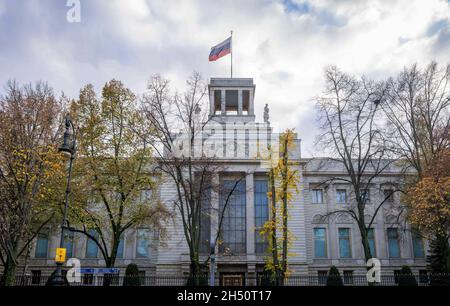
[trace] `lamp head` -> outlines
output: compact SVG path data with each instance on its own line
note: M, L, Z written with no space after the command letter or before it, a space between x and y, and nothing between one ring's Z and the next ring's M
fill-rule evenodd
M63 143L59 148L58 151L63 153L66 154L72 154L72 150L70 144L69 145L70 139L70 135L68 131L67 130L64 132Z
M70 133L69 130L71 126L71 119L69 115L67 115L65 119L65 130L63 138L63 144L59 147L58 151L68 155L72 155L74 153L74 149L72 144L70 143L71 141Z

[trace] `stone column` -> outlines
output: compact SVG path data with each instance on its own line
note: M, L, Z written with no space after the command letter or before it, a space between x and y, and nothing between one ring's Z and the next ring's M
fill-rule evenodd
M211 117L215 115L215 107L214 94L214 90L210 90L209 96L210 102L210 111L209 109L210 117Z
M253 90L250 90L249 93L249 106L248 115L253 116L254 114L254 94Z
M246 243L247 255L254 255L255 251L255 235L254 233L255 229L254 206L254 173L250 172L246 174L246 230L247 236Z
M243 94L242 90L238 90L238 115L242 115L243 111Z
M225 90L221 90L221 111L222 115L225 115L226 113L225 92Z

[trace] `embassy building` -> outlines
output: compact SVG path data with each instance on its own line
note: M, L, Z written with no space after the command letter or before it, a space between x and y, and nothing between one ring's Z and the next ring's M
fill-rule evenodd
M221 233L221 244L215 247L216 274L223 280L229 279L233 284L243 285L263 272L268 243L258 233L271 214L268 199L268 171L274 161L268 159L269 147L273 153L277 151L279 135L274 133L269 121L267 104L263 122L256 122L254 111L255 85L252 78L211 78L209 84L209 120L204 129L208 137L201 147L208 149L223 166L213 180L222 187L237 185L225 211ZM294 139L295 146L288 152L291 165L298 176L297 188L290 203L288 225L292 238L288 259L290 275L325 276L333 264L348 281L355 275L365 275L367 271L358 227L355 221L346 214L332 213L355 205L351 186L329 178L347 176L342 164L327 158L301 158L301 139ZM397 219L401 210L400 195L393 192L393 184L402 183L406 174L398 167L391 165L364 190L367 199L366 218L370 220L379 204L387 194L392 194L376 215L369 233L369 242L372 253L381 263L381 272L386 275L393 275L405 265L409 266L415 274L426 274L426 262L427 242L413 232L409 225ZM166 226L167 236L160 241L158 233L149 228L136 228L126 232L119 246L116 265L122 277L128 263L136 263L142 276L172 276L188 275L190 265L189 252L184 233L181 217L177 214ZM55 251L59 244L59 235L42 232L35 241L25 271L33 276L48 275L55 267L54 259ZM82 268L100 268L105 266L96 244L81 234L72 234L66 240L67 258L80 258ZM202 259L206 259L210 252L209 241L214 241L218 226L219 212L224 200L221 191L210 196L212 212L202 227L202 234L206 243L202 247ZM160 200L171 208L176 200L176 190L172 180L164 179L158 194ZM180 146L181 151L187 149Z

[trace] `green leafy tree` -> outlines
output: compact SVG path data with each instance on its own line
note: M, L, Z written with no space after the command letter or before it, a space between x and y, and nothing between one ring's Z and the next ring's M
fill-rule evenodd
M34 86L28 85L21 87L15 82L8 82L5 95L0 96L0 258L3 265L3 278L0 282L6 285L13 285L18 264L23 256L28 256L32 241L41 230L51 226L59 212L62 196L61 183L65 174L63 159L57 150L58 141L61 130L61 101L57 100L52 90L46 83L40 82Z
M72 231L81 233L95 242L99 249L107 267L114 267L120 242L126 230L139 226L149 226L162 233L164 229L164 223L168 216L168 212L157 198L158 175L153 172L153 163L152 152L149 141L152 130L145 125L137 106L136 96L118 80L112 80L103 87L101 99L98 99L92 85L88 85L83 88L77 101L73 101L71 108L74 123L77 125L78 155L74 165L73 188L69 215Z
M400 273L398 277L398 285L401 286L416 286L418 285L416 279L411 270L410 267L405 265L406 266L402 266Z
M427 258L428 266L431 275L430 278L430 285L438 286L443 285L450 285L450 249L447 236L441 235L436 237L430 241L430 247L429 254Z

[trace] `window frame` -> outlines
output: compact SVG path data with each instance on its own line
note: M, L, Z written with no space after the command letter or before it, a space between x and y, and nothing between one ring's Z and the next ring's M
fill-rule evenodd
M254 179L254 204L255 240L255 254L261 255L263 254L267 254L268 248L268 242L266 238L259 234L260 231L264 225L269 219L269 200L267 196L268 189L268 183L269 183L267 179ZM266 191L258 191L257 184L266 185ZM259 202L258 199L259 196L263 196L265 194L265 203L261 204L263 201ZM263 211L258 211L259 208ZM258 217L258 214L263 215ZM258 223L263 223L259 226ZM266 211L267 215L265 216Z
M413 257L416 258L421 259L426 257L425 254L425 246L423 237L418 233L413 231L411 233L412 247ZM419 241L420 241L420 248L421 256L417 256L416 252L417 248L416 249L417 244L414 242Z
M339 227L338 230L338 240L339 254L339 258L344 259L349 259L353 258L352 246L351 229L352 228L346 227ZM344 257L341 251L341 241L348 241L348 245L349 249L348 251L349 255ZM348 236L344 237L341 237L341 230L347 230L348 232Z
M375 228L371 228L373 227L369 228L367 234L368 238L369 246L371 253L372 257L376 257L377 255L376 239ZM370 247L370 241L373 240L373 251ZM370 237L370 232L372 232L372 236L374 237Z
M394 259L401 258L402 256L401 248L400 243L398 229L397 227L389 227L386 229L387 245L388 253L388 257ZM389 234L391 231L392 233L394 229L396 234L395 240L396 244L396 247L398 251L398 256L392 256L391 240L392 239Z
M323 204L325 203L324 198L324 190L321 188L312 188L311 191L311 200L312 204ZM320 202L315 200L315 192L320 192L321 196L321 200Z
M322 226L323 227L314 227L313 230L313 246L314 258L321 259L328 258L328 247L327 242L328 244L327 233L327 228ZM323 236L324 242L323 241L324 249L324 256L317 256L316 251L317 243L316 243L321 237L316 236L316 230L323 230L324 234Z
M97 244L94 240L89 237L86 236L86 247L85 258L88 259L97 259L98 257L99 248ZM89 252L89 244L91 243L96 247L96 251L95 256L88 256ZM98 232L94 230L89 230L89 234L97 238L98 240Z
M151 230L148 228L139 228L137 229L136 230L136 238L135 257L137 259L147 259L151 257ZM142 237L140 234L140 232L144 232L148 234L147 241L146 255L141 255L138 250L140 245L139 242Z
M49 255L50 237L49 233L48 231L39 232L36 238L35 254L35 258L40 259L47 259ZM38 252L40 251L40 245L39 241L41 240L44 235L45 237L46 242L45 245L45 255L42 251L42 253Z

